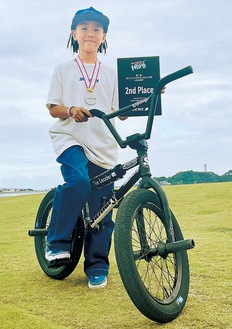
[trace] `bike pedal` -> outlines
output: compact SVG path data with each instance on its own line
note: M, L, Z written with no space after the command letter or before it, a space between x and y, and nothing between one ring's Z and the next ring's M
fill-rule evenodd
M63 266L65 266L69 265L72 261L69 259L56 259L58 260L54 260L50 262L49 263L48 268L55 268Z

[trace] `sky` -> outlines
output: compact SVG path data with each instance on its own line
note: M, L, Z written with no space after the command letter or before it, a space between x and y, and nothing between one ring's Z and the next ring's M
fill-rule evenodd
M163 176L170 177L178 172L187 170L202 171L206 170L221 175L232 169L232 67L231 63L232 53L232 26L231 22L232 0L95 0L6 0L0 0L0 109L1 113L0 128L0 187L17 188L48 189L62 183L62 178L51 143L48 131L56 119L52 118L45 106L51 77L56 64L74 59L73 53L66 46L70 31L71 20L77 10L92 6L101 11L111 19L107 36L108 48L107 53L99 56L100 60L117 70L117 58L148 56L160 56L160 75L164 76L189 65L193 67L194 73L167 85L166 91L162 98L162 116L156 117L151 138L149 142L149 161L153 177ZM131 118L118 124L118 130L122 137L135 132L143 132L145 125L145 118ZM134 151L127 148L119 151L119 164L128 161L136 156Z

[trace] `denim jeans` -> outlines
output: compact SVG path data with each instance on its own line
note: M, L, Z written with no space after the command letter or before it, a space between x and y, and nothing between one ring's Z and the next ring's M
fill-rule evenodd
M85 155L81 146L72 146L66 150L57 158L57 162L61 164L61 170L65 183L57 187L54 200L52 214L47 237L48 247L51 250L70 250L70 244L73 230L75 226L78 217L83 207L88 200L90 212L91 217L97 213L102 204L102 197L109 197L113 188L113 183L101 189L93 191L91 190L90 179L106 170L90 162ZM86 237L84 247L84 254L85 258L84 265L84 270L87 276L94 275L108 275L109 267L109 254L111 243L111 239L114 226L112 219L112 211L104 219L104 225L103 229L99 231L89 230Z

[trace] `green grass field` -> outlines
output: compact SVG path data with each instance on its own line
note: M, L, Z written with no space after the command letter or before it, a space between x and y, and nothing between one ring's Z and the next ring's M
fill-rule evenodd
M5 329L27 329L65 329L78 328L82 329L145 328L185 329L192 328L200 329L205 328L232 328L231 303L232 281L232 266L231 253L232 183L216 183L210 184L171 186L165 187L171 207L180 224L185 238L194 238L196 245L195 249L189 251L191 278L189 297L184 310L178 318L171 323L162 325L151 321L143 316L134 306L127 295L121 282L115 260L113 246L110 254L111 262L111 268L108 285L105 289L92 291L87 288L87 281L83 271L83 259L78 265L76 269L69 277L62 281L53 280L47 277L39 267L34 251L33 238L27 236L28 229L33 228L36 212L43 195L34 195L0 198L0 223L1 227L0 248L1 259L0 276L1 283L0 298L0 328Z

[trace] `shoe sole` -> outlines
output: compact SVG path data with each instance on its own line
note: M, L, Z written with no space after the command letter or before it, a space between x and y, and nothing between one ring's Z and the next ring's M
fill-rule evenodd
M89 282L88 283L88 288L91 289L100 289L106 287L107 283L107 277L102 283L94 285Z
M66 260L71 258L70 254L63 254L54 256L49 256L48 255L47 258L45 254L45 259L50 262L58 260Z

